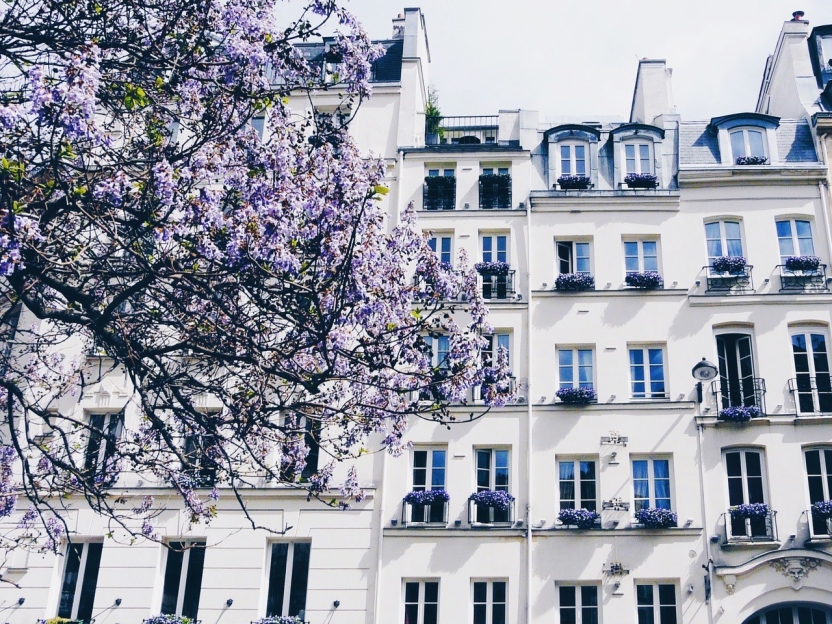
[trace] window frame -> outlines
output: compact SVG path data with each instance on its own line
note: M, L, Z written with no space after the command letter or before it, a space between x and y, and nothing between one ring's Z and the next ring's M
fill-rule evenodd
M639 604L638 588L641 586L648 586L652 587L651 603L652 619L653 624L678 624L682 621L679 614L680 602L678 583L672 581L652 580L635 580L634 583L636 618L636 622L641 623L640 613L640 609L649 606ZM662 612L662 607L669 608L671 605L661 603L661 587L672 587L674 600L673 605L673 619L666 622Z
M487 346L482 348L480 353L482 366L494 366L496 362L497 351L502 347L506 348L509 369L512 362L511 353L512 333L506 330L496 329L490 334L484 334L482 337L488 342ZM495 348L494 340L495 336L497 339Z
M765 449L761 447L748 446L722 447L721 452L722 462L724 466L726 509L734 505L751 503L747 457L747 453L757 453L760 457L760 479L761 501L754 501L769 505L770 497L768 479L767 459ZM741 519L733 520L728 513L726 517L726 530L730 532L729 539L743 539L766 538L770 537L770 530L774 530L773 523L769 528L767 519ZM731 480L739 477L742 488L742 503L731 503ZM740 453L740 475L729 475L728 455L734 453ZM743 530L742 534L735 530L734 523L738 525L742 524Z
M306 564L306 571L305 588L303 598L303 606L295 615L299 616L301 620L305 620L309 589L309 576L311 557L311 539L298 539L292 540L276 539L267 541L267 554L265 564L265 581L263 585L265 589L265 602L263 609L264 617L279 616L289 616L292 609L292 586L295 579L295 546L299 544L308 545L309 555ZM270 613L270 604L273 561L275 546L287 543L286 562L283 572L283 588L280 600L280 613Z
M706 249L706 255L708 267L712 267L714 258L726 256L733 257L745 257L745 250L743 220L741 218L727 217L711 219L704 221ZM719 240L721 252L719 256L711 256L708 242L717 239L708 237L708 225L718 224L720 236ZM728 238L726 223L737 224L739 232L739 238ZM740 254L730 254L728 240L732 241L739 240L740 250Z
M494 624L494 607L495 603L493 599L494 587L494 583L502 583L504 587L504 594L505 600L499 604L503 604L503 623L509 622L509 598L508 587L509 583L507 578L484 578L476 577L471 579L470 586L470 603L472 607L472 621L476 624ZM475 585L478 583L486 583L486 598L485 602L476 602ZM479 604L485 604L485 620L481 623L477 622L476 607Z
M87 412L86 417L88 428L86 429L87 443L84 449L84 469L90 479L94 479L101 474L108 460L115 456L116 452L115 446L123 434L125 425L125 415L123 410L118 412ZM101 416L104 418L101 429L93 428L93 419ZM95 453L91 455L91 447L95 443L98 447ZM112 430L114 421L116 422L114 436Z
M453 267L454 248L454 233L445 231L429 232L428 245L437 257L441 263L445 263L449 266ZM447 252L444 250L444 241L448 241L448 248ZM445 254L447 254L447 260L442 259Z
M624 270L625 276L634 273L653 271L661 273L661 261L660 238L647 238L627 237L622 239L622 248L624 260ZM655 256L647 256L644 249L644 243L651 243L655 245ZM628 269L627 264L627 258L636 258L637 265L637 269L633 270ZM636 252L636 256L627 255L627 244L635 244L637 247ZM655 268L646 268L646 258L655 257Z
M556 345L556 355L558 370L558 389L569 388L577 388L581 387L596 389L595 368L595 345ZM590 372L591 382L580 382L580 371L582 367L580 363L580 358L579 354L585 352L590 352ZM572 352L570 365L571 369L572 380L568 382L563 380L562 375L562 369L568 365L561 364L561 352Z
M441 578L402 578L402 594L403 620L409 624L425 624L425 604L436 604L436 618L434 622L439 622L439 606L441 599ZM407 601L407 584L418 584L418 597L416 603ZM426 599L426 584L436 584L436 603L428 603ZM410 604L417 604L417 614L415 622L408 622L407 607Z
M448 359L450 352L450 336L446 334L441 334L437 335L425 335L421 338L431 347L431 367L440 368L444 369L448 367ZM447 351L443 351L440 347L443 343L447 343ZM440 359L442 352L446 355Z
M58 560L62 561L61 578L61 586L56 613L56 617L65 618L72 620L91 621L101 566L101 559L103 548L103 540L92 539L76 539L65 544L64 557ZM78 560L78 568L75 572L74 587L68 610L65 610L64 595L68 581L67 577L72 560L71 551L78 546L82 547L80 556L75 554ZM93 560L98 560L94 572L89 568L90 558L90 548L93 544L99 546L97 554L93 554ZM91 592L87 599L83 593L91 587ZM84 611L80 611L83 605Z
M825 501L832 500L832 445L824 444L804 446L803 449L804 467L807 479L807 497L810 506L818 501L812 501L812 489L809 480L812 476L820 479L822 494L821 500ZM807 453L816 452L819 454L818 460L820 473L810 475L809 470Z
M591 177L590 156L590 143L587 141L572 139L557 141L556 165L557 177L566 175ZM564 161L562 149L564 147L569 148L569 157L566 159L569 163L570 172L566 172L563 167ZM584 173L577 173L577 164L581 159L584 163ZM584 159L577 158L577 147L584 147Z
M563 609L572 609L574 612L574 620L575 624L588 624L584 622L584 609L595 609L595 614L594 621L600 623L602 610L602 598L600 585L594 583L578 582L564 582L562 583L556 583L557 591L557 597L558 623L564 624ZM563 605L562 590L569 588L574 589L575 606ZM592 587L595 591L595 605L585 605L584 600L583 589Z
M772 163L769 155L767 129L761 126L746 125L731 128L727 130L728 136L728 144L730 145L732 157L732 163L735 163L737 158L741 157L760 156L768 159L768 163ZM750 148L749 133L754 132L761 134L762 154L753 154ZM743 147L744 153L740 154L736 153L734 147L734 136L741 133L743 137Z
M816 256L814 240L814 230L811 217L779 217L775 219L775 232L777 237L778 247L778 254L781 264L785 264L785 259L791 256ZM812 249L810 253L804 253L802 248L801 241L805 241L807 237L800 237L798 232L797 223L804 223L808 225L809 231L809 235L808 239ZM789 230L789 237L780 236L779 227L780 222L788 224ZM792 247L792 253L783 255L781 241L788 240Z
M656 495L656 484L657 480L655 466L656 461L667 461L668 499L668 507L661 507L666 509L673 510L676 499L674 490L675 476L672 455L654 454L656 455L632 455L630 473L632 484L633 500L633 513L645 508L658 508L657 500L665 500L665 498L658 499ZM635 463L646 461L648 470L647 474L648 492L648 496L646 499L636 496L636 490ZM648 501L646 507L639 507L639 502L644 500ZM645 479L638 479L639 482Z
M565 456L556 458L558 489L558 510L584 508L594 512L599 510L599 462L597 456ZM572 507L564 506L564 503L571 500L563 497L563 483L572 483L573 494ZM594 479L582 479L581 463L592 463ZM590 500L583 497L583 483L593 483L594 498ZM572 480L562 478L561 464L572 464ZM593 506L587 507L582 503L591 502Z
M572 273L577 273L590 276L594 274L593 259L593 247L591 239L577 238L569 239L555 240L555 261L556 275ZM578 261L586 258L588 265L588 270L584 271L578 270ZM578 256L578 245L586 245L586 255ZM561 263L568 261L570 270L566 273L561 271ZM560 249L568 249L569 255L568 260L561 258Z
M630 374L630 397L634 400L668 400L670 396L668 386L667 345L662 343L628 344L627 349ZM650 351L659 351L661 355L661 370L662 374L661 381L664 389L660 392L653 392L652 387L653 382L652 375L652 370L654 366L650 361ZM636 366L640 366L643 370L643 379L639 381L635 380L633 373ZM635 351L640 351L642 355L642 364L634 364L631 355ZM635 389L636 382L644 384L644 392L638 394Z
M203 538L171 538L163 542L163 547L165 551L162 578L162 595L160 613L170 613L165 611L165 602L168 566L171 562L170 557L172 553L181 554L171 545L178 544L182 547L179 579L176 582L176 599L174 615L185 616L193 619L197 618L205 567L204 560L207 549L207 540ZM201 548L203 552L201 559L201 568L198 573L198 582L195 587L196 591L195 597L196 610L189 614L184 613L185 601L188 594L188 579L190 575L192 554L197 548Z
M792 355L792 364L795 375L795 383L793 391L796 413L801 414L813 414L828 413L824 409L830 400L830 396L821 396L821 389L818 383L818 377L825 375L830 378L826 383L832 382L832 353L830 347L830 333L827 326L817 325L796 325L789 328L789 333ZM802 336L805 343L805 351L802 355L795 351L795 340L798 336ZM815 349L813 336L821 336L827 351L819 351ZM801 402L802 396L808 396L812 399L812 411L804 410ZM825 354L827 370L818 372L817 367L819 357L821 353ZM798 354L806 358L807 371L798 371L797 360ZM809 393L798 383L799 377L809 375ZM823 390L824 394L830 391Z
M510 265L511 263L511 236L510 231L496 231L492 232L479 232L479 245L480 257L483 262L505 262ZM501 252L499 244L501 236L505 238L505 249ZM486 251L484 243L487 238L490 242L491 249ZM491 259L487 260L485 258L486 253L492 254ZM500 253L504 255L505 260L500 260Z
M655 150L654 141L636 140L629 138L621 141L622 171L624 176L631 174L647 174L656 175ZM632 145L634 152L634 170L631 171L628 165L627 147ZM643 153L642 146L647 147L648 170L642 170L643 158Z
M417 491L416 488L422 488L422 491L437 489L446 489L447 485L448 459L448 450L447 446L437 445L419 445L413 447L411 454L411 491ZM426 452L426 464L424 468L417 468L416 463L416 452ZM434 472L440 469L443 473L442 483L441 487L434 488L433 480ZM441 452L445 454L444 465L440 468L434 465L434 453ZM421 486L416 484L415 474L417 469L423 469L425 472L425 483Z

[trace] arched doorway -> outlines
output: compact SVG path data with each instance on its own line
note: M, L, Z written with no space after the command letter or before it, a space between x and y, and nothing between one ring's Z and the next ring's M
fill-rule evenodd
M744 621L744 624L832 624L832 607L815 603L781 603L763 609Z

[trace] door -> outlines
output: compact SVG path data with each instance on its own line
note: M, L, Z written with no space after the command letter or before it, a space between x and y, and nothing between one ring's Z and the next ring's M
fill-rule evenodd
M751 336L746 334L723 334L716 337L717 342L718 360L720 377L721 409L738 406L756 406L761 407L759 398L755 390L754 368L752 351Z
M827 342L826 335L818 333L800 333L792 335L793 356L796 374L795 384L797 408L799 413L824 412L832 412L832 380L830 376Z
M727 473L729 501L729 506L766 502L763 474L763 458L761 452L748 450L726 452L725 461ZM731 537L763 538L769 535L768 526L768 518L742 518L732 519L729 515L730 533Z

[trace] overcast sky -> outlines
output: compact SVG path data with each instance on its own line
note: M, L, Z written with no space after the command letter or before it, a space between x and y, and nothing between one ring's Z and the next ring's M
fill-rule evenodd
M811 26L832 24L832 0L580 0L408 0L407 5L389 0L351 0L347 6L361 19L373 39L388 38L392 33L391 19L406 6L420 6L425 14L431 53L430 80L439 89L440 107L444 115L488 115L503 109L522 108L538 110L542 116L577 116L587 119L605 115L628 117L638 58L663 58L673 70L673 88L678 112L686 119L706 119L727 113L753 110L766 58L773 51L783 22L796 10L803 10Z

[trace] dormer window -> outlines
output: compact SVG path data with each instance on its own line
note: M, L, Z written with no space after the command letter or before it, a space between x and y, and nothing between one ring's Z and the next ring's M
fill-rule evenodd
M748 165L778 164L780 161L777 154L776 131L780 122L780 118L754 112L738 113L712 119L709 128L717 135L721 165Z
M587 163L588 147L584 142L562 142L559 144L560 152L560 175L571 175L586 176L588 171Z
M627 174L653 174L653 161L651 153L651 144L642 142L628 142L624 144L625 164Z
M764 129L758 128L740 128L742 129L733 130L729 133L730 137L732 156L735 164L765 164L767 157L765 146L765 140Z

